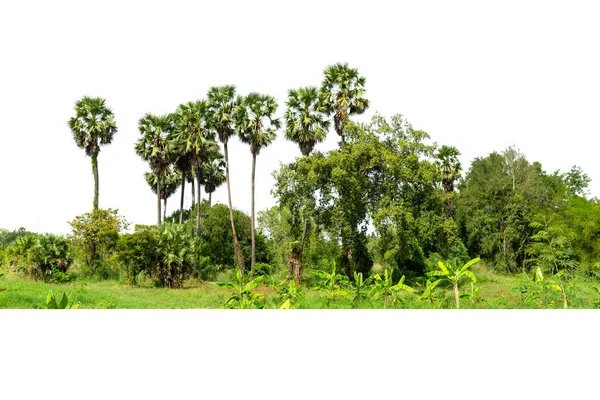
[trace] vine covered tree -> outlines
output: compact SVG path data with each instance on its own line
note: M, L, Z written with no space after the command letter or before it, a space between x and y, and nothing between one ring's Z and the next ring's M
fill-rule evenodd
M228 150L229 139L236 134L236 128L235 113L241 102L241 98L236 97L236 91L235 86L231 85L216 87L211 87L208 91L209 115L211 127L216 131L220 141L224 147L226 177L228 196L228 201L235 257L236 263L242 276L244 272L244 259L238 239L235 226L231 196L229 167Z
M262 149L272 143L276 137L276 132L280 127L280 120L274 116L278 106L274 97L257 93L251 93L243 99L243 106L238 108L237 117L238 125L240 128L239 135L242 142L249 144L252 157L251 188L251 205L252 245L251 272L255 263L255 182L256 158Z
M161 176L168 167L170 163L170 144L167 138L168 134L172 128L172 116L168 115L158 116L148 113L138 121L138 128L142 136L135 145L135 151L143 160L148 162L151 169L156 176ZM160 189L161 180L157 178L156 183L157 205L157 225L161 225L161 187Z
M71 118L68 122L77 146L85 150L87 156L91 157L94 180L94 191L93 210L98 210L99 186L98 157L101 145L106 145L111 143L117 130L116 124L112 110L105 105L105 99L101 98L94 98L86 96L76 102L75 107L76 116Z
M347 63L339 63L326 67L324 73L325 77L321 85L320 96L322 104L326 111L327 115L333 115L334 127L337 133L341 138L341 144L345 144L345 135L344 131L350 115L357 114L362 114L369 106L369 100L364 97L366 78L359 75L358 70L354 68L349 68Z

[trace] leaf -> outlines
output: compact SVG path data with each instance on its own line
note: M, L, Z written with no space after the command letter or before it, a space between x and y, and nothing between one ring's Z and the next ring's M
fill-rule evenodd
M438 262L438 266L441 270L442 271L446 274L450 273L449 272L447 268L441 260L439 261Z
M538 267L536 271L535 280L537 282L542 282L544 279L544 277L540 268Z
M462 274L467 277L470 278L473 283L476 283L477 281L477 280L474 274L470 271L463 271Z
M478 257L469 261L462 267L461 266L460 272L462 272L466 270L466 269L479 262L480 260L480 258Z
M79 309L81 304L80 303L79 301L78 303L73 306L72 309Z
M280 309L289 309L291 304L289 299L285 301L279 308Z
M61 309L66 309L68 305L69 301L68 295L65 293L63 293L63 295L58 305L58 308Z
M56 301L52 292L50 291L47 296L46 301L46 308L49 309L57 309L57 305Z
M239 290L239 287L236 285L230 282L218 282L215 284L219 287L225 288L233 290Z

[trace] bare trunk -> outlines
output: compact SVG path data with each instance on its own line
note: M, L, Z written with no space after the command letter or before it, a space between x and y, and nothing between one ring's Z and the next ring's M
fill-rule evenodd
M161 173L159 172L157 175L157 185L156 189L157 195L157 225L160 226L161 222L161 209L160 182L160 177Z
M195 198L195 179L194 177L191 181L191 185L192 201L192 211L194 208L196 203Z
M164 198L163 201L163 207L164 205L163 214L163 221L167 220L166 219L167 200L167 198Z
M256 158L256 154L253 154L252 166L251 179L251 241L252 245L251 266L251 276L253 276L253 269L255 262L255 206L254 202L255 198L255 174Z
M182 181L181 190L180 209L179 223L181 226L183 219L183 211L184 201L185 181L185 173L182 173Z
M198 203L196 218L196 225L195 236L198 237L200 228L200 221L201 215L200 217L201 194L200 173L197 173L197 184L198 182L197 189L197 205Z
M244 261L243 256L240 245L238 241L234 223L232 204L231 196L230 183L230 179L228 157L228 148L227 143L224 143L224 150L225 156L227 185L228 195L228 199L232 231L234 246L234 257L240 271L240 273L243 277L244 271Z
M98 153L95 153L91 155L92 161L92 170L94 178L94 192L93 209L94 211L98 209L99 187L98 160L97 162Z
M459 309L459 295L458 284L454 284L454 292L456 304L456 308Z
M209 207L212 207L212 192L210 192L209 195Z

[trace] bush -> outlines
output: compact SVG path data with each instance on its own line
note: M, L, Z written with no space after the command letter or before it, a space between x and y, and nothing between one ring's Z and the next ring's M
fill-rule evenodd
M270 265L266 263L255 263L254 266L253 270L254 276L270 276L273 271L273 267Z
M134 285L137 283L136 278L140 273L149 269L158 262L158 251L157 253L158 237L156 227L152 226L136 225L134 233L129 234L125 234L119 237L116 247L118 252L117 257L122 269L126 276L129 283Z
M179 288L183 286L183 282L191 276L194 270L194 239L190 234L186 232L185 226L166 223L159 228L156 247L157 255L156 261L147 269L147 273L158 285L169 288Z

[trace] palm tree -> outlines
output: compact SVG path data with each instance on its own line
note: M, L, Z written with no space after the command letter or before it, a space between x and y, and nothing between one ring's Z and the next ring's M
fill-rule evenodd
M369 101L364 96L365 77L359 76L357 69L349 68L347 63L338 63L334 65L326 67L324 72L325 76L321 86L320 94L320 98L327 115L333 115L334 125L336 131L341 138L341 144L345 144L344 130L349 116L353 114L362 114L369 106Z
M170 164L171 153L170 150L170 143L166 137L173 127L172 123L173 117L170 115L158 116L148 113L138 121L138 128L142 136L135 145L135 151L141 158L149 163L151 169L157 176L161 176ZM161 225L161 198L160 179L156 179L157 207L157 225Z
M285 117L286 127L284 132L286 139L290 140L298 144L301 152L305 156L310 155L316 143L323 141L329 128L330 122L324 118L325 108L319 100L318 90L314 87L307 87L289 91L286 106ZM308 224L308 218L305 217L302 235L297 254L289 255L296 260L294 264L298 268L293 268L292 275L297 282L301 274L301 262Z
M306 156L310 154L316 143L322 142L325 138L330 124L324 117L326 109L319 100L317 88L313 87L302 88L289 90L286 106L285 117L286 127L284 132L285 138L298 144L303 155Z
M201 174L203 163L210 158L211 153L218 151L218 147L214 140L215 135L209 124L208 109L208 103L202 99L198 101L185 103L179 106L176 112L177 116L177 127L174 139L178 146L179 153L189 154L196 175L197 191L197 208L195 236L199 236L200 222L201 184Z
M179 173L180 179L181 192L180 205L179 224L183 223L183 211L184 203L185 185L186 181L189 181L189 177L192 173L193 164L192 163L192 155L189 153L182 150L182 145L176 136L177 129L174 129L168 139L172 142L174 156L174 160L173 164ZM193 186L192 187L192 199L194 195ZM179 119L176 116L176 127ZM191 180L193 181L193 174Z
M68 123L76 143L78 147L85 149L86 155L91 157L92 163L92 170L94 177L94 192L93 209L98 210L99 186L98 161L97 160L100 149L100 145L110 144L117 130L116 124L112 110L105 106L105 99L101 98L93 98L85 96L75 103L76 116L71 118Z
M255 93L251 93L243 99L242 106L238 108L236 118L239 128L239 136L242 142L249 144L252 155L251 190L251 231L252 245L251 274L255 261L255 207L254 203L255 197L255 178L256 158L261 149L272 143L276 136L276 131L280 126L280 121L274 115L277 109L277 101L271 96Z
M219 152L214 154L210 161L203 163L202 177L203 183L205 187L205 191L209 194L209 206L212 206L212 193L221 185L226 182L225 165L224 155Z
M218 87L212 87L208 90L209 114L211 126L216 131L219 138L224 147L226 179L227 183L228 200L235 256L235 258L242 277L244 273L244 259L235 229L231 196L229 168L228 151L228 142L231 137L235 135L236 131L235 117L236 109L240 106L241 100L236 94L235 86L229 85Z
M454 182L460 178L461 170L461 165L458 156L461 154L458 149L452 146L443 145L436 154L437 164L443 174L442 181L442 185L445 193L444 204L444 210L447 218L452 218L454 215L453 194L454 190Z
M181 172L173 168L170 167L165 169L161 177L159 186L161 191L160 196L163 201L163 222L166 218L167 199L175 193L180 184L181 178ZM151 187L152 191L156 193L157 187L157 175L153 172L146 172L145 175L146 181Z

